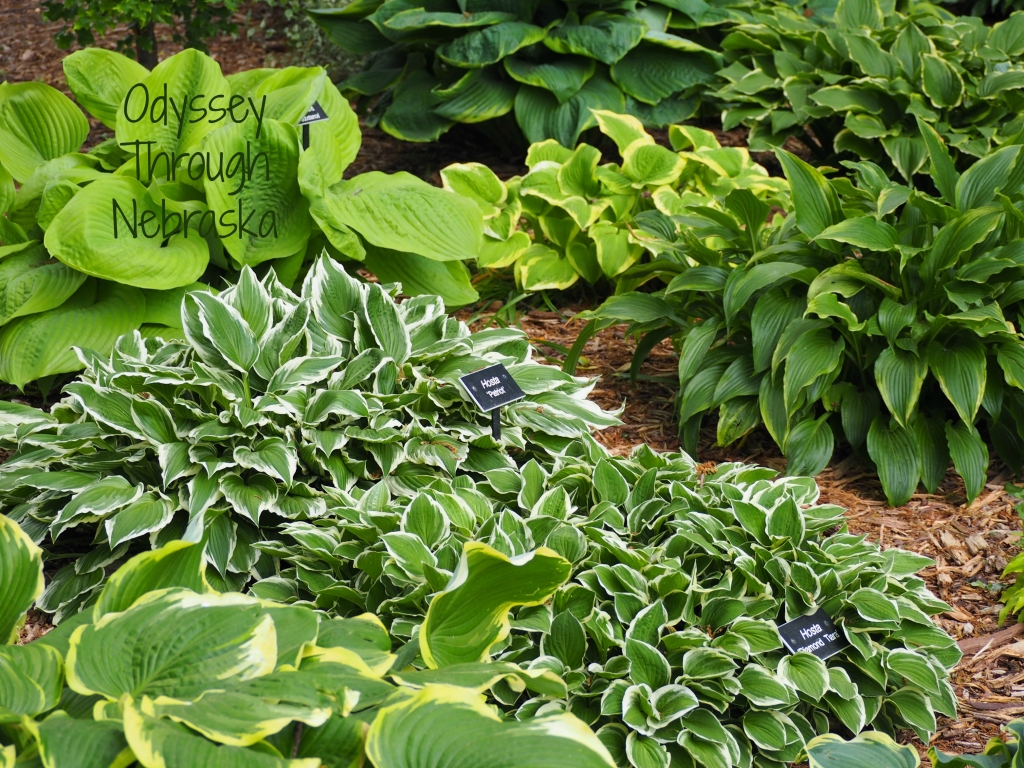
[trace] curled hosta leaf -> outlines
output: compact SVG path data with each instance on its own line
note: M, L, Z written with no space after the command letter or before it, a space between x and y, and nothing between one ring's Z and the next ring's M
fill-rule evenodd
M25 613L36 599L42 594L44 586L41 551L16 523L5 516L0 516L0 584L4 585L5 597L0 612L0 642L7 644L14 640Z

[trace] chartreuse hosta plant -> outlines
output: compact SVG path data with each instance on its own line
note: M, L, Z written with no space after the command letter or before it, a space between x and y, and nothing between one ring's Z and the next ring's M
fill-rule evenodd
M120 334L140 328L169 335L158 327L180 328L177 309L184 291L234 280L241 266L272 268L290 286L311 256L327 246L338 257L361 260L387 280L402 280L407 293L438 293L455 305L475 298L463 260L478 255L483 227L477 206L407 174L366 173L343 182L342 173L358 152L361 134L354 113L321 68L258 69L225 77L213 59L191 48L164 60L151 73L124 56L102 49L84 49L63 60L69 86L80 103L116 135L85 153L80 150L90 130L86 117L70 99L42 82L0 84L0 356L0 379L17 385L79 367L71 346L88 347L106 354ZM303 150L297 123L315 100L330 118L310 127L310 149Z
M1017 143L992 151L961 175L940 137L923 121L919 122L938 196L893 182L874 163L850 163L857 185L843 179L832 180L785 151L777 153L792 187L794 213L767 223L768 207L740 189L723 199L723 211L695 207L675 219L680 230L668 243L681 270L658 295L628 294L611 298L595 313L599 323L632 321L631 330L657 340L673 333L680 349L678 406L685 442L692 446L705 415L718 413L718 442L727 446L763 423L789 460L790 474L816 474L830 461L837 435L874 462L891 505L902 504L921 486L934 493L952 461L972 500L985 486L990 444L1011 467L1024 465L1024 342L1019 329L1024 271L1024 153Z
M95 600L105 578L103 569L133 548L147 548L171 539L211 537L211 582L238 590L256 573L271 576L276 566L252 544L276 536L282 524L336 516L352 488L386 478L385 488L416 489L463 472L510 470L534 456L547 467L557 455L590 455L598 449L588 430L618 423L616 418L585 399L592 385L532 360L530 346L521 331L494 330L471 334L465 324L447 316L439 297L418 297L399 303L379 284L358 283L331 259L321 255L307 275L299 295L285 289L271 272L261 282L245 267L237 284L217 296L203 291L186 295L180 308L185 340L143 339L138 333L123 336L108 357L80 351L86 370L49 414L9 403L0 403L0 442L16 451L0 468L0 512L18 521L30 536L69 561L51 580L39 606L60 618ZM490 417L478 412L457 384L458 376L503 362L529 396L503 410L501 440L491 437ZM482 498L466 491L469 509L484 509Z
M928 160L927 142L917 127L918 118L931 126L953 150L954 160L961 169L1024 130L1021 114L1024 109L1024 14L1018 13L990 28L975 17L957 17L929 2L908 4L870 0L840 0L833 18L807 17L783 3L757 14L754 22L735 25L722 42L728 64L718 74L728 82L715 94L724 104L723 128L749 125L752 150L780 146L788 136L798 136L821 157L847 153L897 169L906 181L925 168Z
M311 768L372 765L376 768L414 768L427 765L458 765L467 746L478 764L511 768L522 765L614 768L611 756L592 730L570 713L555 712L534 720L503 720L481 694L499 683L559 700L566 685L550 670L528 670L511 663L486 663L486 644L499 627L509 606L545 599L568 575L569 563L543 549L517 566L491 550L485 557L516 573L507 583L506 604L472 625L446 626L446 637L478 658L455 664L435 653L428 668L420 670L432 642L425 634L418 654L394 655L387 629L371 614L331 619L306 607L284 605L237 593L216 593L206 580L202 544L174 542L131 559L115 572L94 606L29 645L0 644L0 765L97 767L138 765L142 768ZM44 586L40 551L10 518L0 516L0 586L5 596L0 628L6 640ZM480 590L463 596L474 609L488 604ZM468 565L470 580L480 564Z
M531 0L512 2L505 0L362 0L338 9L323 9L310 12L334 42L352 53L371 54L364 70L339 84L343 92L380 112L380 128L403 140L434 141L456 123L493 125L497 119L514 120L529 143L550 139L573 147L583 131L595 125L590 108L631 112L650 125L665 125L692 117L723 59L691 39L698 30L751 16L740 12L743 3L682 3L671 0L657 0L638 7L632 3L617 4L591 0L566 4Z
M835 735L818 737L807 746L807 755L810 768L856 768L860 766L883 765L889 768L918 768L921 763L916 749L910 745L898 745L889 736L878 733L865 733L847 742ZM933 768L1022 768L1024 764L1024 753L1021 749L1021 744L1024 739L1024 720L1018 718L1004 726L1005 735L991 738L981 754L947 754L933 746L927 752Z
M572 577L547 604L517 609L511 621L511 635L493 648L497 659L533 670L549 669L565 679L569 696L557 702L500 684L491 690L501 705L523 722L556 711L570 711L595 728L620 766L698 765L710 768L781 766L797 759L806 743L836 722L851 730L913 728L923 735L935 729L935 710L953 715L956 700L945 678L961 656L954 642L929 617L943 608L914 573L929 561L913 553L879 548L845 531L842 508L816 504L818 491L811 479L775 479L772 470L732 464L708 472L683 455L658 455L643 447L630 458L562 456L549 469L532 460L519 470L499 468L411 489L384 482L339 494L334 516L286 524L283 539L254 545L281 562L280 573L257 582L251 590L263 598L316 607L346 616L373 609L397 637L423 641L439 631L434 616L442 600L454 611L473 582L472 567L463 582L461 550L486 545L516 560L543 545L572 562ZM806 653L785 653L776 626L820 606L834 618L850 645L825 663ZM490 581L496 603L508 587L497 575Z
M659 242L638 229L637 221L649 210L674 215L693 205L717 206L717 199L736 189L748 189L758 198L782 205L789 192L784 180L770 177L763 167L752 161L746 149L720 146L712 133L694 127L673 125L668 131L673 150L658 145L634 116L594 111L600 130L616 144L624 162L600 164L601 151L585 143L572 150L551 139L532 145L527 155L528 174L502 182L485 166L476 163L451 165L440 172L445 187L477 201L483 213L486 233L477 268L513 267L517 286L526 291L568 288L581 279L590 284L612 281L619 291L635 288L647 278L622 280L623 273L646 256L659 257ZM646 263L633 273L660 274L660 270Z

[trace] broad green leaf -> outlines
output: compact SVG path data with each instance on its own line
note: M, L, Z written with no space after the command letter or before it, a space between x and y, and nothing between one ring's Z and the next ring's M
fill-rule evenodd
M197 115L192 109L192 96L203 95L201 102L210 108L230 103L230 87L216 60L196 49L187 48L161 62L138 84L133 85L127 93L121 110L117 113L116 138L120 146L127 147L137 141L144 163L148 152L152 152L154 163L160 169L170 164L170 153L197 152L204 137L221 126L212 121L212 115ZM235 109L238 121L256 123L260 118L260 104L248 103ZM167 153L161 163L155 161L160 152ZM148 173L144 173L141 180L147 183L151 180ZM148 146L143 142L156 142Z
M786 440L787 474L795 476L814 476L822 471L831 459L834 447L834 438L832 430L828 423L829 414L826 413L817 419L807 419L793 426Z
M24 184L38 167L45 162L79 150L89 134L89 122L73 102L54 88L41 82L12 83L8 81L0 84L0 163L15 180Z
M60 698L63 682L63 660L57 651L48 646L39 644L0 646L0 679L4 683L0 688L0 723L18 723L23 715L34 717L53 708Z
M887 425L885 418L880 414L872 424L867 436L867 450L878 471L881 482L890 506L897 507L906 503L916 490L920 476L919 471L915 438L908 430L894 422Z
M510 559L482 542L466 542L463 557L449 585L431 603L420 632L420 651L429 667L438 668L453 664L486 660L493 645L506 637L510 630L508 610L515 605L538 605L546 601L570 575L570 563L549 549L544 548Z
M595 63L592 59L576 56L560 57L554 61L538 60L523 53L506 58L503 62L505 70L512 79L520 83L548 91L561 106L578 94L595 73ZM568 142L570 146L575 142Z
M960 176L957 172L944 141L930 124L918 117L917 122L918 128L926 143L931 161L932 176L945 202L950 205L955 204L957 184Z
M513 110L518 86L503 76L497 66L471 70L454 84L446 88L435 88L433 92L438 101L433 107L433 112L446 119L467 124L480 123L500 117Z
M628 94L644 104L656 105L676 93L712 82L719 65L712 52L692 44L690 50L679 50L644 42L637 46L611 67L610 73L613 80Z
M920 57L923 64L923 88L926 94L935 106L941 108L952 108L958 106L962 99L964 91L964 83L957 69L942 57L926 53Z
M286 759L269 752L259 752L234 746L218 746L197 735L186 727L152 715L153 704L148 698L144 698L137 704L128 699L124 706L124 731L129 747L142 765L164 766L168 768L184 768L189 765L198 768L304 768L320 768L322 761L318 758L296 759Z
M961 333L944 342L934 341L928 348L928 364L944 392L965 424L973 424L984 395L987 374L985 349L981 341L974 334Z
M516 97L515 114L517 122L526 137L531 143L553 138L564 147L575 146L581 133L597 123L591 110L608 110L621 113L625 107L625 100L621 90L599 72L589 79L577 93L563 103L558 101L555 95L540 88L529 86L522 87Z
M129 749L120 722L113 721L73 718L65 711L57 710L40 723L25 723L34 735L39 746L39 754L42 764L62 768L108 768L119 765L125 765L134 760L134 756Z
M541 41L544 37L544 30L540 27L519 21L508 21L470 32L437 48L437 55L443 60L457 67L477 68L500 62L520 49Z
M830 184L819 171L790 153L780 148L776 150L776 154L791 185L797 225L801 232L812 238L817 237L830 227L844 220L838 197Z
M79 370L82 366L72 347L91 349L100 354L107 354L121 335L139 327L145 313L145 299L139 289L110 283L98 285L89 279L74 295L58 308L16 319L0 329L0 379L20 387L43 376Z
M84 695L99 693L115 701L125 693L137 698L143 695L193 699L212 687L210 682L235 677L243 679L273 672L277 657L277 642L273 620L262 611L254 599L237 594L196 594L186 590L173 589L150 593L125 612L107 614L95 624L79 627L72 636L67 659L68 686ZM148 658L147 665L138 665L138 658Z
M972 166L960 176L955 188L956 207L963 212L970 212L992 202L997 190L1001 189L1011 177L1011 173L1018 161L1021 147L1017 145L1009 145L1001 148L987 155Z
M640 19L600 12L596 12L588 16L581 22L572 14L550 30L544 40L545 45L561 54L580 54L610 65L618 61L639 43L646 30L646 25Z
M408 698L383 708L371 725L366 742L367 754L377 768L417 768L428 765L468 768L483 765L499 768L528 765L544 768L571 765L581 768L612 768L615 764L604 745L583 722L568 713L521 721L503 721L481 696L468 689L444 685L428 685Z
M14 642L25 615L32 603L42 595L44 587L42 568L42 552L17 524L6 516L0 516L0 584L4 585L4 599L0 607L0 646Z
M889 224L870 216L861 216L854 218L848 218L830 226L817 235L817 239L826 239L847 243L856 247L885 252L894 249L900 240L897 230Z
M157 202L147 188L136 179L111 175L91 183L62 209L47 229L44 242L50 254L72 268L89 275L141 288L168 289L192 284L204 273L210 258L208 243L195 230L181 229L182 216Z
M136 61L116 52L97 47L79 49L63 59L62 65L68 86L78 102L91 114L109 128L115 129L118 113L130 88L137 83L141 82L149 75L149 71Z
M227 125L207 135L203 142L203 150L213 156L252 158L239 165L241 171L231 175L228 170L214 181L207 180L204 185L210 210L214 212L222 244L238 266L254 266L268 260L285 257L305 250L310 233L310 220L307 201L300 192L297 175L299 159L298 135L295 126L267 118L260 126L254 119Z
M875 380L883 400L895 419L904 427L909 426L910 420L916 409L922 386L928 371L927 362L916 354L899 348L887 347L881 353L876 360L874 368Z
M945 430L951 456L957 472L964 480L968 501L973 501L984 489L987 478L987 470L989 462L989 453L986 445L975 427L961 422L957 423L947 422Z
M203 593L212 591L204 576L203 546L183 541L172 541L158 549L136 555L120 567L107 581L93 610L94 621L99 621L104 615L126 611L140 598L151 592L176 587ZM130 506L124 512L130 511Z
M918 768L920 761L917 751L912 745L899 745L889 736L881 732L869 731L856 736L848 742L844 741L841 736L829 733L815 737L804 747L811 768L861 768L865 766L885 766L889 768Z
M911 421L912 435L915 439L919 458L921 481L928 493L935 493L940 483L945 476L949 465L950 458L947 439L945 435L944 424L941 419L926 416L918 411Z
M386 174L371 171L340 183L329 189L325 202L342 222L356 230L371 243L383 248L414 253L438 261L459 261L475 258L479 250L483 233L483 222L478 206L472 201L432 186L407 173Z
M441 86L437 79L424 70L417 70L405 78L392 92L392 102L381 119L380 125L383 130L401 140L413 142L424 142L435 141L453 125L454 121L442 116L435 111L435 107L442 102L434 90Z

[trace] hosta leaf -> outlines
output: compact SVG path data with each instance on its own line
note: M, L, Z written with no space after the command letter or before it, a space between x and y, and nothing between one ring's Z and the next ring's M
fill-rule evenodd
M964 86L963 81L957 69L943 58L926 52L921 57L923 64L923 88L926 94L934 105L941 108L951 108L959 105L963 96Z
M933 342L928 351L928 363L940 386L962 419L967 424L972 424L983 399L987 375L984 345L975 335L962 333L945 342Z
M117 116L116 137L120 145L127 146L132 142L156 142L148 148L155 157L158 152L177 153L197 150L203 138L221 126L206 119L195 120L195 115L187 113L180 120L166 100L156 101L164 96L177 101L179 111L185 109L184 100L201 93L206 104L216 97L224 103L229 103L230 87L215 59L195 49L187 48L181 52L162 61L145 78L141 84L130 89ZM257 122L246 104L248 115L243 122ZM145 174L142 181L148 183L152 180Z
M451 127L454 121L442 116L433 110L441 101L434 91L440 85L437 79L426 71L418 70L406 77L392 92L392 102L381 119L380 125L383 130L399 139L414 142L424 142L435 141Z
M97 47L79 49L63 59L62 65L68 86L78 102L91 114L109 128L116 128L117 115L130 88L137 83L141 82L149 75L149 71L134 60L116 52Z
M880 414L872 424L867 436L867 450L876 467L890 506L900 506L906 503L916 490L920 475L919 474L916 444L914 437L908 430L897 423L887 424L887 420Z
M793 426L786 441L787 474L797 476L803 475L814 476L821 472L831 459L834 446L834 435L828 423L828 413L816 419L807 419Z
M550 48L562 54L579 54L601 61L609 66L618 61L639 43L646 30L646 24L640 19L598 12L589 16L581 23L571 15L549 31L543 42Z
M310 231L308 204L300 191L298 181L299 146L296 127L276 120L265 119L260 126L254 119L223 126L207 136L203 143L204 151L215 157L252 157L243 173L230 175L226 172L214 181L204 183L208 204L220 225L218 229L224 248L239 266L254 266L268 260L289 256L305 250Z
M409 252L440 261L461 261L476 257L482 240L483 224L478 206L471 201L432 186L407 173L386 174L371 171L340 183L328 192L326 203L342 221L356 230L371 243L380 247Z
M52 709L60 698L63 679L63 665L61 656L51 647L40 644L0 646L0 671L4 684L0 689L0 723L18 723L22 714L32 717Z
M433 108L434 113L447 119L462 123L471 124L483 122L505 115L513 109L515 97L518 90L516 84L501 76L500 71L496 66L472 70L450 87L443 89L435 88L434 93L440 101Z
M989 453L986 445L975 427L961 422L957 423L947 422L945 430L951 456L957 472L964 480L968 501L973 501L984 489L987 478L986 472L989 464Z
M14 521L6 516L0 516L0 583L4 584L5 598L0 606L0 644L5 645L14 642L25 614L34 602L43 593L44 583L42 572L42 552Z
M522 87L516 98L515 110L516 120L528 141L537 142L552 138L564 146L574 147L582 131L595 125L596 121L591 110L599 109L620 112L624 110L624 98L621 90L599 73L591 77L576 94L563 103L559 103L556 97L543 89L532 87Z
M895 248L899 240L898 232L892 225L869 216L863 216L854 218L845 219L827 228L818 235L817 239L827 239L850 244L862 248L879 251L889 251Z
M832 187L819 171L783 149L778 149L776 153L792 189L797 225L802 232L812 239L844 219L838 197Z
M552 93L560 106L577 94L585 84L595 73L595 62L591 59L575 56L560 58L553 62L537 61L524 55L514 55L504 60L503 64L508 75L514 80L524 84L544 89Z
M366 312L370 327L382 350L398 364L402 365L411 354L411 341L408 330L399 315L397 306L378 284L370 284L366 296Z
M252 330L235 308L220 298L204 292L195 292L187 296L185 300L186 307L193 302L199 308L199 318L205 337L229 364L233 369L246 374L256 361L261 351Z
M546 601L570 575L570 564L551 550L544 548L510 559L483 543L470 541L464 545L463 557L452 580L444 591L435 597L429 608L420 633L420 649L424 659L432 669L453 664L486 660L493 645L509 634L508 610L515 605L537 605Z
M204 576L203 547L198 544L175 540L158 549L136 555L118 569L106 583L92 612L95 621L99 621L105 614L126 611L139 599L152 592L173 587L178 587L200 593L212 591Z
M542 768L571 764L580 768L612 768L615 764L604 745L583 722L567 713L523 721L502 721L494 711L485 704L483 697L468 689L444 685L428 685L406 699L383 708L372 724L367 737L367 753L377 768L413 768L426 765L442 765L461 768L484 764L498 768L508 768L528 764Z
M922 386L927 374L927 362L916 354L899 348L887 347L881 352L874 365L875 380L883 400L889 410L900 424L906 427L916 409Z
M991 203L997 190L1003 187L1011 177L1011 171L1015 168L1021 148L1018 144L1001 148L981 159L961 175L955 186L956 207L963 212L968 212Z
M165 289L185 286L195 282L205 272L209 259L209 248L206 241L193 230L181 230L181 216L168 209L164 210L142 183L129 177L109 176L93 182L75 196L57 215L47 230L44 242L50 254L74 269L101 278L142 288Z
M642 43L611 67L611 77L624 91L637 100L646 104L656 105L673 94L698 85L711 82L718 65L711 53L694 46L694 50L677 50L647 43Z
M443 60L458 67L475 68L497 63L524 47L540 42L544 37L544 30L540 27L519 21L508 21L470 32L437 48L437 55Z
M93 281L87 281L74 295L58 308L16 319L0 329L0 379L22 388L29 382L48 375L78 370L82 365L72 347L91 349L100 354L107 354L119 336L141 326L145 309L145 299L138 289L104 282L98 288Z
M811 768L859 768L870 765L884 765L888 768L918 768L920 761L917 751L912 745L899 745L887 735L879 732L870 731L856 736L849 742L844 741L841 736L834 734L826 734L815 737L806 745L805 750Z
M70 768L105 768L123 763L134 758L128 747L121 724L114 721L98 721L91 719L75 719L66 712L58 710L42 721L29 726L36 737L43 765L66 766ZM79 759L70 758L73 754Z
M116 547L121 543L161 529L173 519L174 506L168 499L149 493L144 495L105 521L104 526L111 546Z
M54 88L41 82L12 83L8 81L0 85L0 162L15 180L21 183L26 182L37 168L45 162L79 150L89 132L88 121L73 102Z
M277 658L276 635L272 619L262 613L255 599L236 594L200 595L184 590L151 593L127 611L109 614L96 624L81 627L73 634L67 658L69 687L81 694L99 693L116 700L123 694L161 696L192 700L211 687L211 681L233 677L246 678L272 672ZM139 658L150 659L144 667L134 662Z

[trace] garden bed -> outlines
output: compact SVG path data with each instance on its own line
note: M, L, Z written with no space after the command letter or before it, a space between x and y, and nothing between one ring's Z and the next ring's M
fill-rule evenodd
M846 506L850 529L884 546L897 546L934 558L937 564L922 573L933 591L952 606L938 621L959 643L965 657L952 678L962 707L960 720L942 719L933 743L948 752L976 752L1007 721L1024 714L1024 624L998 627L999 576L1006 563L1020 550L1020 521L1003 486L1014 478L997 462L990 468L984 493L967 506L962 482L951 474L937 494L915 494L903 508L888 508L878 480L853 457L839 457L818 477L823 501ZM635 445L646 444L658 450L678 450L673 403L677 358L668 341L658 345L648 359L635 386L629 380L629 366L635 342L625 338L622 326L599 332L585 347L577 373L602 377L591 398L606 409L623 407L622 425L601 432L597 438L614 453L627 454ZM485 162L503 178L525 171L518 161L505 158L470 129L453 130L436 144L404 144L374 128L364 130L362 150L349 175L375 170L390 172L403 170L437 183L439 169L453 162ZM43 23L35 5L22 4L0 10L0 77L14 81L39 80L64 89L60 63L63 54L51 41L55 25ZM549 362L559 363L583 325L571 318L584 307L577 305L556 310L524 309L513 316ZM256 34L250 37L220 38L210 41L211 52L227 73L264 65L266 57L285 53L281 42ZM698 458L708 461L744 460L782 469L785 461L766 434L758 430L729 451L714 447L714 429L706 426ZM500 305L488 301L484 306L464 310L458 315L480 327L491 322ZM30 639L46 630L46 616L33 613L22 639ZM744 133L718 134L725 145L741 143ZM162 38L162 55L178 49ZM97 141L106 129L93 126ZM0 397L10 397L14 392L2 389Z

